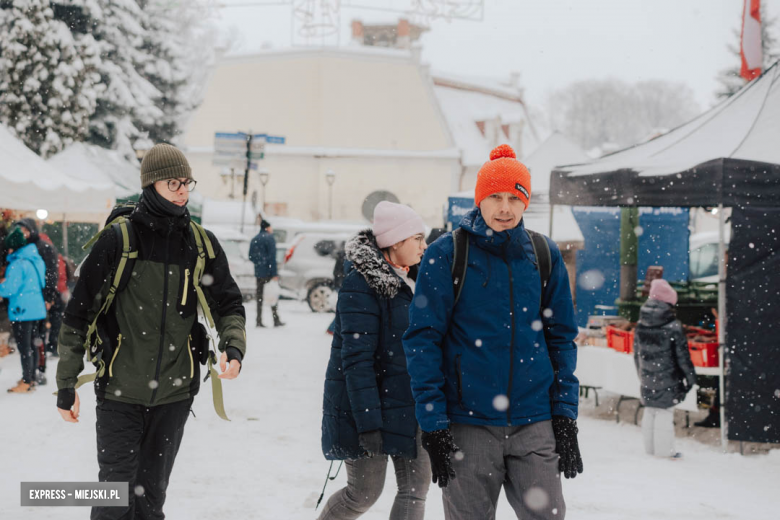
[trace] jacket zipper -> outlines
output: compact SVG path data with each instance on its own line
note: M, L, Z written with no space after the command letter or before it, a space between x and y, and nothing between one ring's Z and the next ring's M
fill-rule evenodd
M190 363L190 380L192 381L194 377L194 361L191 348L191 343L192 337L190 334L188 337L187 350L189 355Z
M458 401L461 407L465 409L465 406L463 402L463 387L462 378L461 361L462 355L458 354L455 358L456 369L457 383Z
M164 281L163 290L162 312L160 340L155 376L154 380L157 384L153 390L150 401L150 405L154 403L159 386L159 382L162 358L164 350L166 316L167 312L169 267L169 242L172 226L169 226L165 243Z
M508 404L507 411L507 420L508 426L512 426L511 419L511 396L513 381L514 353L515 335L515 314L513 290L513 275L511 265L504 254L503 259L508 268L509 280L510 313L511 340L510 347L510 371L507 392L507 400Z
M118 343L117 348L114 353L112 357L111 361L109 365L109 378L113 377L113 372L112 370L114 362L118 354L121 347L122 341L122 334L120 333L118 337Z
M188 286L190 271L188 267L186 270L185 268L185 274L184 289L181 303L182 307L186 306L188 291Z

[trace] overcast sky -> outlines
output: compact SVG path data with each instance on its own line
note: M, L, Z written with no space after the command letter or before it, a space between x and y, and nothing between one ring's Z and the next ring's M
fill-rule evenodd
M464 75L508 77L510 71L519 71L528 102L542 107L547 92L579 80L594 78L616 78L630 82L649 79L661 79L683 82L692 88L703 109L714 103L715 77L719 71L735 63L735 58L727 49L727 44L738 44L733 32L741 26L742 0L485 0L484 20L480 21L434 21L422 39L423 58L434 70ZM220 9L220 26L238 37L237 51L243 53L259 50L265 41L277 48L289 47L292 41L290 6L264 7L241 7ZM366 22L391 22L403 15L364 9L341 8L342 44L348 44L351 20L360 19ZM780 0L763 0L771 17L780 15ZM352 0L367 4L398 5L405 0ZM252 0L224 0L225 4L247 3Z

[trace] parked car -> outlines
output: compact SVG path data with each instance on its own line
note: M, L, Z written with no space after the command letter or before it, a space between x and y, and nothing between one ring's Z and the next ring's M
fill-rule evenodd
M297 237L302 234L319 233L345 233L353 235L371 225L367 223L356 222L322 221L310 222L292 218L282 217L270 216L266 219L271 223L274 237L277 243L287 243L292 244Z
M689 278L694 281L713 283L718 283L718 268L719 232L702 232L691 235L689 241ZM727 251L730 240L730 226L727 226L725 236L725 242Z
M354 233L302 233L292 242L286 252L279 270L281 288L295 294L298 299L305 300L313 312L325 312L333 310L334 293L333 286L333 271L335 263L334 253L336 248L343 247L343 243L351 237Z
M210 226L208 229L216 236L227 257L231 274L238 285L241 291L244 301L248 301L254 298L256 290L256 281L254 271L254 265L249 259L249 246L252 238L242 233L231 227L225 226Z

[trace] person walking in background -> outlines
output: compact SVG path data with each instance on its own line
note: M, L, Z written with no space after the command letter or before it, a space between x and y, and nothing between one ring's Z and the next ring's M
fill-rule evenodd
M36 384L43 385L47 384L46 374L46 362L45 347L47 327L46 325L48 313L53 307L57 306L60 296L57 290L59 278L58 258L59 254L56 248L48 241L42 239L37 224L33 218L22 218L14 224L22 230L28 244L34 244L44 262L46 269L45 287L43 293L47 315L38 323L33 332L33 341L37 354L37 364L38 372L36 378Z
M518 518L560 520L566 516L560 473L571 479L583 470L577 437L578 381L575 375L577 352L574 340L578 333L567 271L557 245L547 237L526 231L522 218L531 197L530 171L516 159L513 149L505 144L493 150L478 174L475 195L476 207L464 216L457 231L443 235L430 246L422 262L413 303L410 308L410 326L403 339L416 405L416 415L423 431L422 442L431 459L434 480L443 488L445 516L448 520L493 519L502 486Z
M332 254L335 260L333 272L333 289L337 294L340 290L346 275L345 268L346 261L345 242L339 242ZM326 332L331 335L334 335L336 322L335 317L330 324Z
M22 366L22 378L15 387L8 390L9 393L27 393L35 389L35 366L37 359L37 353L33 343L35 326L46 317L46 308L43 295L47 270L35 244L28 243L20 227L15 227L5 239L5 244L9 252L7 257L8 261L4 279L0 285L0 297L8 300L8 313Z
M676 318L674 307L677 302L677 293L666 280L656 279L651 282L649 297L640 310L640 318L635 330L634 345L634 358L641 385L641 400L645 407L642 422L642 429L646 454L662 457L680 458L681 454L676 451L674 440L674 406L682 402L696 383L695 370L691 360L687 339L680 322Z
M58 253L57 257L58 261L57 266L58 270L57 295L52 306L49 310L48 315L48 333L45 345L45 353L54 357L58 357L57 348L59 331L61 327L63 314L70 296L70 291L68 286L72 277L67 261L63 255ZM46 234L40 233L41 240L53 245L51 240Z
M392 457L398 489L390 515L391 520L419 520L424 517L425 503L431 477L430 460L422 452L419 427L414 415L414 402L401 338L409 322L409 309L415 289L415 273L426 247L424 222L412 209L404 205L383 201L375 207L372 230L361 231L346 244L346 254L350 269L343 282L337 304L335 331L326 375L323 406L322 447L326 460L346 460L347 486L331 495L318 520L354 520L369 510L381 495L385 481L388 455Z
M256 327L264 327L262 318L263 296L264 289L267 283L273 280L278 281L278 277L276 257L276 245L271 225L268 221L262 220L261 225L261 230L252 240L250 246L249 259L254 263L257 282L256 297L257 304L256 323ZM280 319L278 313L278 303L271 307L274 324L274 328L285 325Z

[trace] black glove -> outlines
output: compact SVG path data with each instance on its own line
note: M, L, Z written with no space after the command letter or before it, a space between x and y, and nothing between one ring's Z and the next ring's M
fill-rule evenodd
M227 360L228 366L233 359L238 361L240 365L239 373L242 367L243 356L238 348L230 346L227 346L225 350L227 356Z
M359 434L359 444L367 453L369 457L379 456L382 455L383 440L380 430L371 431Z
M461 450L455 445L449 429L443 429L430 432L422 431L422 446L427 451L430 458L432 469L432 483L438 483L440 488L446 487L451 479L455 479L455 474L451 460L450 454Z
M57 407L64 410L70 410L73 406L75 402L75 388L63 388L58 390L57 395Z
M559 470L567 479L576 477L577 473L583 473L583 464L577 440L578 429L575 420L562 416L552 416L552 423L556 445L556 451L559 455Z

